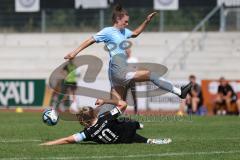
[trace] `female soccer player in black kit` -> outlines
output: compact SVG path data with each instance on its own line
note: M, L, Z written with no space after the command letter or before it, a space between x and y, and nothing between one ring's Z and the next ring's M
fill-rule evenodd
M136 143L159 144L166 144L171 143L172 140L168 138L162 139L149 139L142 136L136 133L136 130L143 128L142 124L136 121L128 120L117 120L118 116L126 110L127 105L124 101L120 100L107 100L99 99L96 101L96 105L102 107L111 107L113 108L109 111L97 116L97 111L91 107L84 107L79 110L78 114L76 114L77 118L81 125L85 127L83 131L80 132L67 137L43 143L40 145L55 145L66 144L77 143L83 141L92 141L101 144L107 144L130 143ZM106 106L110 104L112 106Z

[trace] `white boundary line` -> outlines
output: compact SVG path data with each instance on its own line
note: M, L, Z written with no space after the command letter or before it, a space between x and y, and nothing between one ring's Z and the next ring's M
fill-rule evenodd
M75 157L38 157L34 158L30 157L22 157L4 158L0 158L0 160L30 160L34 159L43 160L67 160L74 159L72 160L83 159L105 159L122 158L138 158L155 157L174 157L181 156L198 155L208 155L223 154L227 154L240 153L240 150L234 150L230 151L221 151L203 152L177 152L167 153L153 154L135 155L117 156L93 156Z

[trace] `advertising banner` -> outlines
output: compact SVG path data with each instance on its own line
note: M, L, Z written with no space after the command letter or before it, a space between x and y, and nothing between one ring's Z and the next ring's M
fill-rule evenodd
M81 7L85 9L89 9L102 8L106 8L108 7L108 3L107 0L75 0L75 7L77 10L80 6Z
M5 80L0 80L0 106L42 106L44 98L45 92L45 80L41 79L22 80L18 80L4 79Z
M240 6L240 0L218 0L217 3L219 5L225 5L227 7L235 7Z
M40 11L40 0L15 0L15 11L18 12L36 12Z
M154 9L157 10L178 10L179 6L179 1L177 0L154 0Z

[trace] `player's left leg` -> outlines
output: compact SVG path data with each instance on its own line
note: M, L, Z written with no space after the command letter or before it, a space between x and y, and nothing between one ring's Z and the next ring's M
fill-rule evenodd
M138 106L136 92L136 86L135 82L132 82L130 85L130 87L132 95L134 106L134 113L137 114Z
M121 86L115 86L111 88L111 96L110 94L111 98L112 99L116 99L120 100L123 99L124 100L125 87Z
M137 100L136 91L136 86L135 81L130 81L130 82L125 88L125 90L123 96L123 100L126 101L127 99L128 91L130 88L132 96L133 100L134 109L134 113L137 114L138 108Z

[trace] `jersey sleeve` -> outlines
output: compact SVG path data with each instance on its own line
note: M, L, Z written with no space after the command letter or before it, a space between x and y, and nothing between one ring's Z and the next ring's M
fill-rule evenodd
M106 112L98 117L100 118L98 119L109 120L113 120L120 116L122 113L118 107L116 107L110 110L111 111Z
M93 36L93 37L97 44L98 43L103 42L107 42L108 40L108 33L107 35L108 32L106 28L103 29Z
M125 29L125 37L127 38L131 38L133 32L130 30L126 28Z
M85 131L82 131L73 135L73 136L75 140L75 142L78 142L76 143L83 141L85 141L89 139L89 137L88 133L84 130Z

